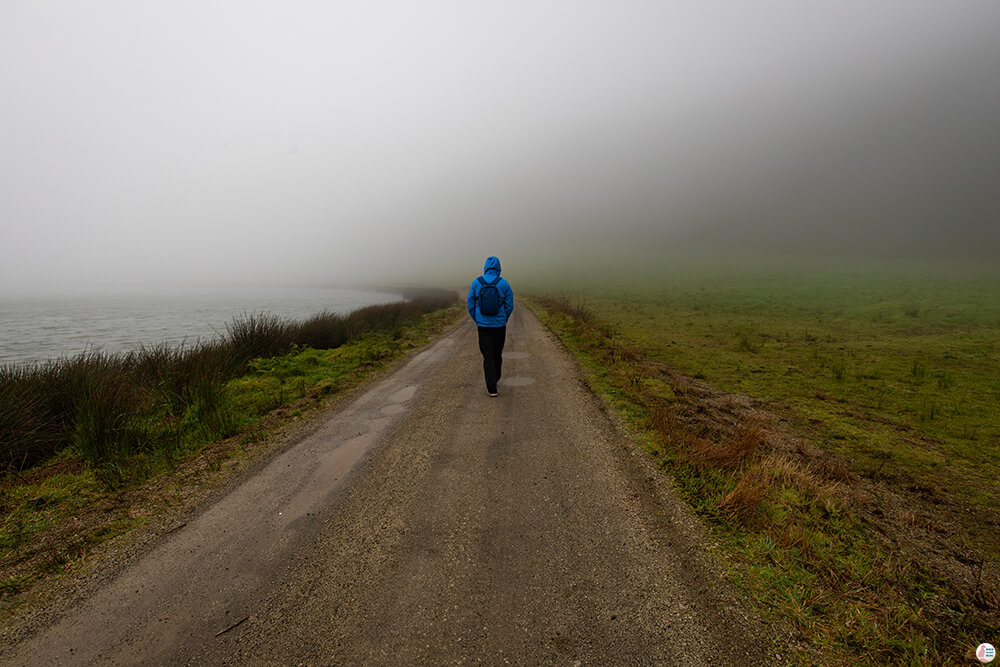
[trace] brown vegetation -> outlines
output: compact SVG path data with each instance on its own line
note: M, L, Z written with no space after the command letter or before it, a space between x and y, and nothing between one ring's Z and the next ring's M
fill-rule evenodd
M990 511L962 504L896 470L855 471L848 461L813 443L823 441L824 423L804 419L790 406L737 393L727 393L698 378L684 374L628 348L580 302L544 300L545 309L575 318L556 325L564 339L597 364L598 372L643 430L653 434L650 452L700 513L755 538L768 537L817 582L807 590L798 587L790 600L771 600L802 628L819 614L826 618L825 641L839 642L844 655L865 656L865 660L904 659L891 648L893 642L911 652L906 659L926 662L930 656L953 659L961 638L986 637L1000 625L1000 575L971 541L976 532L1000 524L1000 516L982 516ZM906 425L909 439L927 439ZM866 645L851 645L853 636L866 636ZM916 446L934 447L930 441Z

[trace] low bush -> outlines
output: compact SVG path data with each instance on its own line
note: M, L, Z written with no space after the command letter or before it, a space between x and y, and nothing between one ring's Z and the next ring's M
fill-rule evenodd
M318 349L331 349L341 346L349 339L347 322L344 317L335 313L324 311L302 322L295 333L295 337L298 344Z

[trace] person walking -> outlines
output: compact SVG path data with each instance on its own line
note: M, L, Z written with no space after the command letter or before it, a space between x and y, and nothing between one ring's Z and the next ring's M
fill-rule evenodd
M513 292L507 280L500 277L501 267L499 259L491 255L485 262L484 274L471 283L467 298L467 308L470 315L477 325L479 345L483 358L483 366L488 396L494 397L498 395L498 382L501 376L502 366L502 355L506 334L506 326L513 309Z

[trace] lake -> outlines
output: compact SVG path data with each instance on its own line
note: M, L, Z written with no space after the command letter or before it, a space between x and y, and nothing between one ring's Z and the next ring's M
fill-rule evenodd
M0 299L0 365L36 362L75 355L88 349L117 352L165 342L174 345L189 344L213 338L222 333L234 317L247 313L269 313L286 319L303 320L324 310L344 314L363 306L401 301L403 297L397 294L354 289L326 288L246 288L240 289L175 292L168 294Z

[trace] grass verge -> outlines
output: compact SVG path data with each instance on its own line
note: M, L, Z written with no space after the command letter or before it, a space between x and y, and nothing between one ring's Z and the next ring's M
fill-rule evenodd
M592 290L583 298L529 298L527 303L589 370L591 385L621 413L678 492L715 534L730 581L790 637L797 664L960 664L969 660L979 642L999 639L1000 494L991 476L1000 437L996 417L998 359L991 352L1000 341L1000 318L994 309L967 305L984 297L979 290L928 290L885 284L860 296L856 285L844 279L820 285L743 276L741 288L728 281L703 281L656 290Z
M61 447L41 463L20 470L9 465L0 480L0 620L9 620L39 589L38 584L85 567L95 549L104 543L186 505L198 489L221 478L220 473L266 451L284 430L454 324L464 310L451 296L424 303L391 304L358 311L344 318L324 313L304 323L288 323L264 315L236 321L229 334L254 355L227 374L233 352L220 352L225 343L214 343L191 350L152 349L141 355L115 357L89 355L36 370L36 383L57 382L41 371L50 371L59 380L77 373L71 405L72 424L49 425L49 433L61 433ZM288 338L305 330L317 345L331 345L327 350L301 345ZM137 377L157 378L151 385L135 381Z

